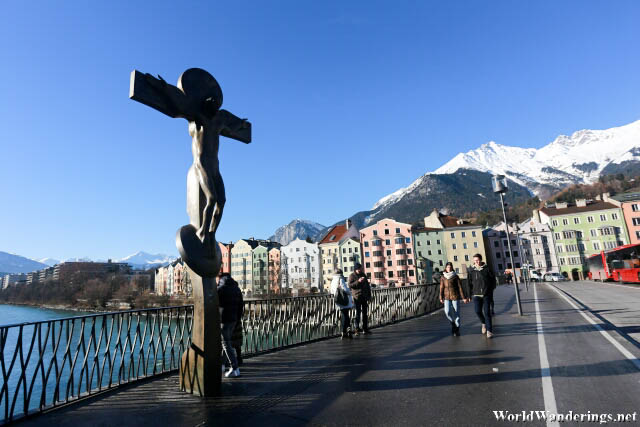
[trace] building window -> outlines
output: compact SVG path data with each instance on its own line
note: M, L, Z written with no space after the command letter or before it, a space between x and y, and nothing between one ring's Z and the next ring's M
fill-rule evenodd
M478 248L478 242L476 241L474 241L474 248Z
M428 255L431 256L432 255L432 251L430 250L428 250ZM638 233L640 233L639 231Z
M455 233L453 232L451 232L450 235L451 238L455 238Z
M384 234L387 235L389 234L389 229L384 229Z
M389 278L393 278L393 271L388 271L388 276Z
M606 221L606 214L601 214L600 217L600 221Z
M390 245L391 244L389 239L385 239L385 243L386 245Z
M396 228L395 231L396 233L400 233L400 228Z
M574 224L580 224L580 219L579 217L575 217L573 218Z
M452 245L452 249L455 250L457 249L457 244L453 243Z
M587 219L588 223L593 223L594 221L594 220L593 216L588 216Z
M498 248L500 246L499 241L495 240L497 241L494 241L494 247Z
M465 261L469 261L469 255L465 255Z
M442 255L442 250L440 249L438 249L437 252L438 255Z
M370 255L370 254L367 250L365 253L365 257L369 257Z
M554 233L554 236L556 240L560 240L561 238L561 237L560 233L556 233L558 232Z
M558 222L557 220L553 220L552 222L553 226L558 226Z
M453 255L455 256L453 257L455 262L459 261L458 260L458 256L457 255Z
M634 226L639 226L640 224L640 217L634 217L633 219L632 217L632 222Z
M390 261L387 261L387 266L391 267L393 265L393 261L392 260L388 260Z
M591 237L597 237L597 230L595 229L591 229L590 232Z
M500 252L496 252L496 254L495 254L497 259L500 259L501 258L501 254Z
M600 251L600 243L598 242L593 242L593 249L597 251Z
M466 237L466 232L462 231L464 232L461 232L461 237L464 238Z
M467 249L467 243L463 243L463 249Z
M502 271L503 269L503 264L498 264L498 270Z
M411 240L408 236L406 239L405 237L405 243L409 244L410 242L411 244Z
M441 240L438 239L436 244L439 245L441 244Z
M476 237L476 232L474 231L472 231L472 237Z
M386 250L386 254L387 256L391 256L392 253L391 250Z
M557 251L558 253L562 253L563 251L563 247L562 245L558 245L557 247Z
M618 220L618 214L616 213L612 213L611 216L612 220Z
M636 204L632 204L631 207L632 207L632 211L636 212L640 210L640 205Z

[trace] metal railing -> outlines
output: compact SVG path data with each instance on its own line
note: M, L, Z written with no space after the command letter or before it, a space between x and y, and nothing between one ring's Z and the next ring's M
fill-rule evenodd
M27 323L0 326L0 368L4 379L0 395L1 424L29 414L54 407L140 379L178 369L182 353L190 343L192 326L193 306L180 306L89 315Z
M276 299L245 301L245 313L243 319L243 354L250 355L324 338L336 336L340 333L338 312L331 296L326 294ZM439 296L439 284L430 284L394 288L374 289L372 293L372 299L369 304L369 327L376 327L428 313L440 307Z
M0 391L0 423L6 423L30 414L55 407L147 377L178 370L182 354L190 344L193 319L193 306L185 306L115 312L19 324L0 326L0 367L4 383ZM340 331L338 314L332 296L324 294L276 299L246 300L243 321L243 355L253 355L310 341L337 336ZM369 308L369 326L376 327L428 313L440 307L438 285L432 284L373 290Z

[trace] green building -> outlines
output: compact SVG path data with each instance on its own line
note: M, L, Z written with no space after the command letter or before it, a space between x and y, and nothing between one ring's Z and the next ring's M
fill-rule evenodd
M575 203L557 202L540 209L539 213L541 222L550 226L556 250L560 272L571 280L582 280L586 277L587 269L585 261L589 256L626 244L630 242L621 208L611 203L600 200L593 200L577 199Z
M438 272L442 272L447 261L444 240L443 229L423 227L415 227L412 229L414 248L414 252L416 260L417 279L419 284L424 283L430 283L434 281L433 275Z

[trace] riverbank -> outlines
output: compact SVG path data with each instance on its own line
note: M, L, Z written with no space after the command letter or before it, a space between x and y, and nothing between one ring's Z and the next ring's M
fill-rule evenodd
M93 313L106 313L131 310L151 308L157 308L169 306L176 306L189 305L193 304L193 300L186 300L169 301L169 304L163 305L155 304L145 307L116 307L116 306L101 308L80 306L65 304L45 304L26 302L0 301L0 305L6 305L22 307L28 307L55 310L60 310L76 312Z

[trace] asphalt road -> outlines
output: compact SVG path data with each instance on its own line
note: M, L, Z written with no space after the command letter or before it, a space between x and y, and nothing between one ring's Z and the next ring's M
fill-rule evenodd
M505 417L525 414L536 419L525 425L546 425L532 411L549 411L562 414L632 414L640 411L640 350L634 337L640 324L639 290L591 283L564 283L560 284L539 284L521 293L524 316L517 315L513 286L501 286L496 291L495 337L489 340L484 337L471 303L462 309L462 337L451 337L449 325L441 312L374 330L372 335L345 341L333 339L249 359L241 369L243 377L223 382L224 398L201 399L178 392L176 375L125 387L121 390L23 421L24 424L69 426L176 425L386 425L471 425L524 425L518 421L499 421L494 411L501 411ZM560 425L575 425L584 423L571 422Z

